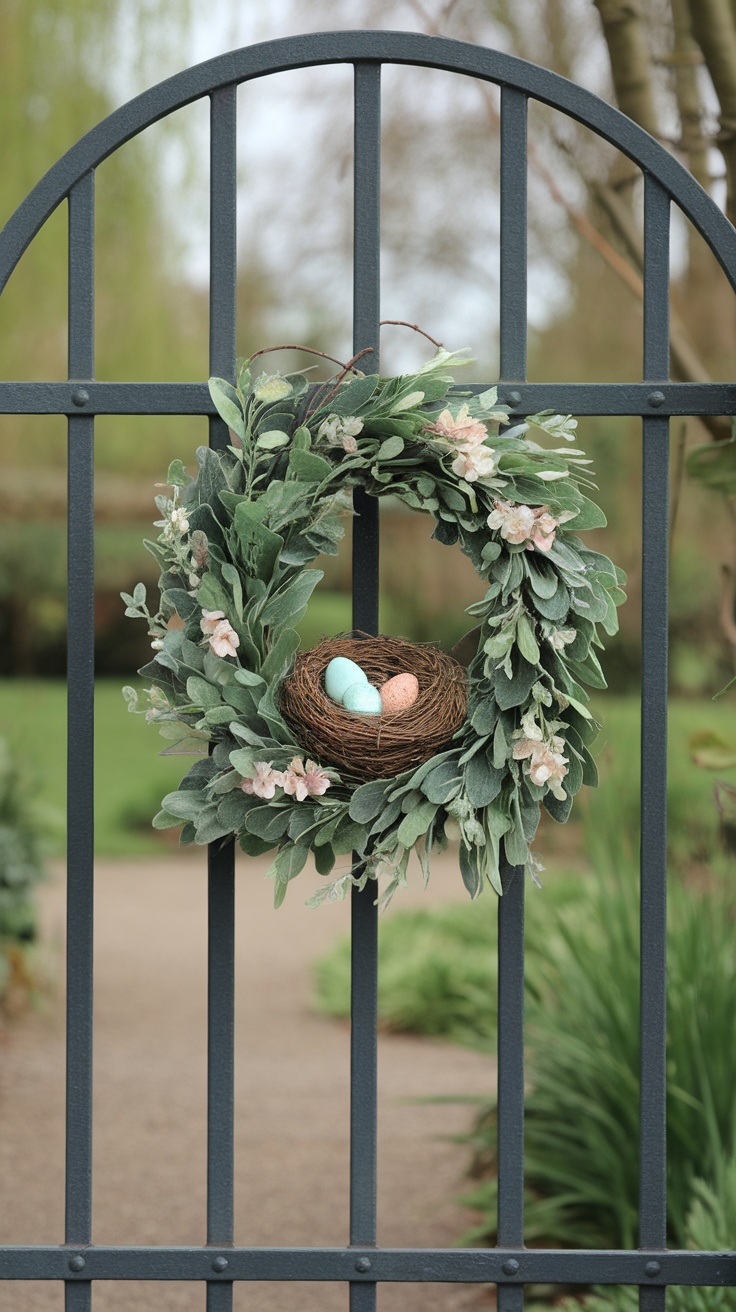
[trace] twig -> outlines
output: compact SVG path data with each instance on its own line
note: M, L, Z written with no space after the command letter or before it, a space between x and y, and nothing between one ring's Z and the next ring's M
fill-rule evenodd
M319 356L339 365L346 372L349 370L357 356L345 366L342 361L316 348L312 348L299 344L282 344L259 349L249 357L248 363L252 363L256 358L267 353L284 350L295 350Z
M336 376L332 388L324 399L321 400L317 399L317 403L311 406L308 410L305 419L310 417L319 407L327 404L336 393L343 379L348 372L353 369L357 361L365 355L369 353L373 353L374 347L366 347L351 358L347 364L342 366L341 373Z
M380 321L379 326L390 325L404 326L422 335L439 348L443 347L443 343L438 341L416 324L412 324L407 321L392 319L385 319Z

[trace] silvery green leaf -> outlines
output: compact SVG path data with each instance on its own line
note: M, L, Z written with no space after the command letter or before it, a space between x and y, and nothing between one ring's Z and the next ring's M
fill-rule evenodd
M269 430L265 432L260 433L256 441L257 448L269 451L274 450L287 444L289 440L289 436L288 432L277 430Z
M229 428L234 432L244 441L246 437L245 421L238 394L234 387L224 379L218 378L210 378L208 384L211 397L216 409Z
M522 655L529 662L534 665L538 665L540 657L539 648L530 623L527 614L522 612L519 617L517 624L516 635L517 643Z
M459 849L459 861L461 876L464 884L472 899L477 899L482 889L482 879L478 862L478 850L476 846L468 847L461 841Z
M135 585L133 595L132 604L140 607L144 606L146 599L146 587L141 581Z
M170 464L167 472L166 481L169 486L185 487L191 480L181 459L175 459Z
M485 752L481 752L472 757L465 767L465 791L472 806L477 809L488 806L500 793L505 776L505 761L502 769L496 769L492 767Z
M398 436L391 436L382 442L378 450L376 458L380 461L387 461L395 459L404 449L404 442L402 438Z
M399 843L407 848L411 848L420 836L426 833L428 827L435 815L438 804L428 800L418 803L406 814L397 831L397 839Z
M181 819L162 809L153 818L152 823L152 827L159 830L180 826L182 823Z

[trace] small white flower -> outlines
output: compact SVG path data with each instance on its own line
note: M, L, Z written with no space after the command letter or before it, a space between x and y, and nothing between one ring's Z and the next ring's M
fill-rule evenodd
M172 509L170 520L171 528L176 532L181 534L186 533L189 529L189 522L186 510L182 507Z
M151 646L154 651L158 651L163 650L164 646L164 642L161 638L156 638L151 641Z
M359 418L352 416L343 417L332 415L321 423L317 433L317 438L323 440L330 446L341 446L347 453L352 454L357 451L357 437L363 429L363 423Z
M548 640L553 649L557 651L563 650L565 646L573 642L577 636L575 628L568 628L566 629L553 629L549 635Z

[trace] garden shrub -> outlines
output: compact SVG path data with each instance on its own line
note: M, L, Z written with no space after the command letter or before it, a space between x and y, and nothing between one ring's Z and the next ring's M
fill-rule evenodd
M26 961L28 948L36 940L37 920L34 898L35 888L44 876L40 833L41 827L38 810L32 789L6 742L0 738L0 1006L14 987L28 988L29 978Z

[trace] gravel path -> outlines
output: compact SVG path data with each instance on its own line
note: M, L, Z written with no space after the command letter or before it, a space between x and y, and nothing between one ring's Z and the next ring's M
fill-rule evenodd
M204 1241L205 1187L206 972L205 879L201 856L186 854L159 861L99 862L96 889L94 1240L104 1244L198 1244ZM236 1243L248 1245L342 1245L347 1241L349 1052L347 1026L317 1016L310 1010L311 963L349 925L346 905L306 910L297 888L276 914L261 863L251 862L239 869L237 891L236 1072ZM494 1086L493 1064L476 1054L421 1039L386 1035L379 1042L379 1243L390 1246L448 1246L470 1218L453 1200L463 1187L464 1149L447 1141L470 1124L468 1106L420 1101L434 1096L482 1094ZM0 1243L58 1243L63 1235L63 1121L64 1041L61 997L0 1036ZM204 1308L204 1292L198 1284L97 1283L93 1311L176 1312ZM348 1307L344 1286L263 1283L235 1285L235 1307L266 1312L328 1312ZM490 1306L487 1293L470 1285L379 1286L380 1312L476 1312ZM62 1312L64 1290L56 1285L0 1282L0 1312ZM59 966L63 937L63 874L59 870L44 892L45 935ZM429 893L409 892L396 905L460 897L457 871L439 862Z

